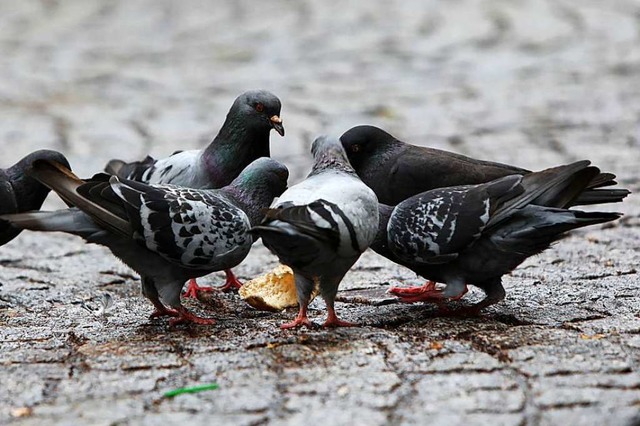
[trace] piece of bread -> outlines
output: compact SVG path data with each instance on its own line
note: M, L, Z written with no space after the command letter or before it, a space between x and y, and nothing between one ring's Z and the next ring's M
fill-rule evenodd
M290 307L294 307L298 305L294 278L292 270L287 266L283 265L279 265L271 271L245 283L239 290L239 294L243 300L256 309L266 311L278 312ZM312 294L311 300L317 296L318 292L317 287Z

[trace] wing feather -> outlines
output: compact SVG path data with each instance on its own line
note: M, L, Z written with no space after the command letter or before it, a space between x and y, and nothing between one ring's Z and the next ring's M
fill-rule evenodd
M113 178L112 186L115 192L127 205L129 214L136 223L136 238L139 242L168 260L188 267L208 269L216 266L221 258L236 250L241 258L247 253L252 241L248 231L250 227L249 220L246 214L222 195L211 191L203 191L171 186L150 186L130 181L122 181Z

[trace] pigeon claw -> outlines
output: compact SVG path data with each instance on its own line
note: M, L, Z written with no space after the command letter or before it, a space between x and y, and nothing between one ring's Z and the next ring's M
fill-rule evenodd
M459 294L453 297L448 297L444 295L444 291L436 288L436 283L432 281L428 281L423 287L402 288L392 287L388 292L398 297L402 303L429 302L438 304L441 309L444 306L443 301L456 301L462 298L468 291L468 288L465 284L463 291Z
M215 290L211 287L202 287L197 284L196 280L192 278L188 281L188 285L186 290L183 295L184 298L198 299L199 292L209 292Z
M358 324L345 321L339 319L336 314L334 309L330 307L328 310L328 315L326 321L324 322L323 327L327 328L350 327L357 327Z
M161 301L157 298L151 298L151 301L155 308L154 313L150 314L149 319L160 318L158 317L168 316L175 317L179 315L179 314L176 310L170 309L163 305Z
M443 294L442 290L434 290L430 291L426 291L421 293L416 294L398 295L400 302L405 303L427 302L440 304L448 298Z
M208 318L200 317L190 312L185 308L181 306L180 308L176 309L178 316L169 320L169 326L174 326L180 324L187 324L191 323L201 325L212 325L216 322L213 318Z
M297 318L292 321L287 323L281 324L280 328L283 330L305 327L309 329L316 329L320 327L315 323L314 323L307 318L301 319Z
M294 320L288 323L284 323L279 327L284 330L289 329L295 328L304 327L311 329L318 328L318 325L310 321L307 316L307 306L302 306L298 314Z
M226 292L240 289L243 284L241 283L230 269L225 270L226 278L225 284L222 286L217 288L218 291Z
M160 309L156 308L153 313L150 314L149 319L153 319L166 316L175 317L179 316L179 314L177 311L163 307L164 308Z
M401 287L393 287L389 288L388 293L395 295L399 297L421 294L427 292L431 292L436 290L436 282L429 280L423 286L409 287L405 288Z

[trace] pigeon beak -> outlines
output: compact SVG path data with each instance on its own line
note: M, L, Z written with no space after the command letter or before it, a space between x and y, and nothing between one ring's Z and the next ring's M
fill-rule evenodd
M277 115L272 115L274 116L270 117L270 122L272 126L280 135L280 136L284 136L285 133L284 128L282 124L282 119Z

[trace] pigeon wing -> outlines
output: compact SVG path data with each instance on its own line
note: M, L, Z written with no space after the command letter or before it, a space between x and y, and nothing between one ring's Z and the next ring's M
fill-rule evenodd
M521 176L509 176L487 184L444 188L426 192L413 197L400 204L394 209L387 228L390 249L402 260L412 263L444 263L452 260L462 251L478 239L490 220L495 206L503 200L514 196L522 191L519 185Z
M325 200L317 200L307 205L293 206L285 205L278 208L267 210L265 219L261 225L254 227L252 231L262 236L266 246L277 253L282 263L301 268L313 263L322 263L326 260L335 257L344 239L341 233L341 224L345 227L344 219L336 205Z
M205 269L216 268L221 258L236 251L247 250L251 243L251 236L247 235L250 226L248 217L241 209L222 196L212 191L205 191L173 186L150 186L136 182L120 180L114 177L111 182L112 189L125 203L129 216L135 227L135 238L143 245L170 261L187 267Z

